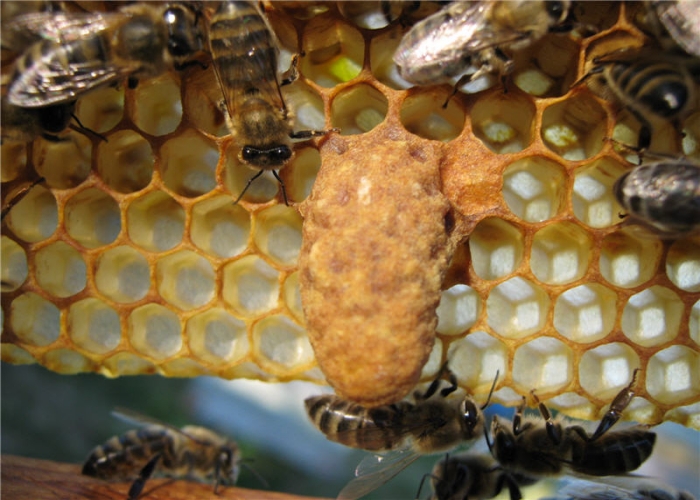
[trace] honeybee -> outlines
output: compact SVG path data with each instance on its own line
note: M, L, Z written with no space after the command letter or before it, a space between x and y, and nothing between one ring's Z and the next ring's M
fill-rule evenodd
M191 62L190 58L202 48L201 35L196 25L196 14L183 5L138 3L110 13L62 13L42 12L21 16L12 22L12 29L37 34L40 39L29 47L15 62L15 71L6 97L10 104L26 108L38 108L75 101L80 95L99 86L115 83L127 77L132 88L138 78L153 77L172 67L181 68Z
M587 80L591 89L603 98L616 100L637 119L641 126L637 146L632 148L641 151L647 150L651 142L652 123L661 121L672 123L678 131L681 121L697 108L697 92L693 74L698 74L692 59L663 52L650 50L623 50L601 57L594 58L592 69L571 86L573 87Z
M621 475L637 469L652 453L657 435L641 425L613 432L607 432L617 421L634 396L633 386L638 372L637 368L629 385L622 389L614 399L595 432L590 437L580 425L565 426L553 420L546 406L531 392L544 421L529 419L523 421L525 397L512 422L508 424L495 415L491 427L493 443L487 440L489 447L499 464L510 473L535 478L561 474L566 471L592 476Z
M655 1L651 2L654 11L657 19L665 28L678 45L689 54L700 57L700 5L697 1L691 0L678 0L674 1Z
M517 474L511 474L500 466L490 455L468 454L459 454L451 457L448 455L436 464L429 476L434 490L430 500L472 500L491 499L500 494L504 487L507 487L510 495L510 500L520 500L522 496L519 486L526 486L536 483L537 479Z
M700 228L700 167L685 161L663 161L655 163L639 166L624 174L614 183L613 190L618 201L633 217L641 220L670 235L678 235L695 232Z
M340 398L334 395L324 395L307 398L305 404L309 416L314 425L330 440L355 448L376 452L393 451L388 455L371 455L361 462L356 471L356 476L340 493L338 498L347 500L359 498L387 482L423 454L435 453L448 450L466 441L473 441L483 433L483 410L488 404L495 385L495 379L485 405L479 407L470 396L447 399L458 388L456 377L447 367L446 362L424 393L414 392L415 404L404 400L391 405L368 408ZM444 377L450 382L448 386L438 390Z
M210 20L209 31L209 43L215 72L224 96L228 127L240 148L238 157L241 162L261 170L250 179L234 203L238 203L254 180L266 170L271 170L281 186L285 204L288 202L284 184L277 172L289 162L293 155L291 139L305 139L326 134L331 131L293 131L289 113L279 87L293 82L298 76L296 68L298 57L294 57L292 65L279 82L277 68L279 53L278 41L266 18L255 2L230 0L222 2Z
M513 61L504 51L520 50L532 44L550 32L564 29L570 10L570 1L541 1L520 0L516 1L495 1L455 2L414 25L403 37L394 55L394 60L402 78L416 85L429 85L449 82L472 66L476 68L476 72L462 76L456 84L455 88L488 74L500 76L502 80L513 70Z
M172 477L185 477L203 482L215 481L214 493L220 484L235 485L239 472L240 453L235 442L203 427L195 426L186 426L180 429L128 410L119 409L113 413L119 417L146 426L112 438L93 450L83 466L82 474L108 480L134 480L128 494L129 500L137 498L143 489L148 478L155 474Z

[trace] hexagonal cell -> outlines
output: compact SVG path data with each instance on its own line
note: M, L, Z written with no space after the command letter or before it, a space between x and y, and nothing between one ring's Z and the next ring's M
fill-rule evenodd
M636 118L623 107L616 120L611 136L614 140L613 147L619 154L629 162L635 164L640 164L643 160L630 146L635 147L638 143L641 130L641 124ZM648 150L664 155L673 156L677 156L677 146L680 141L678 134L674 126L670 122L658 121L651 127L651 141Z
M621 320L621 328L624 335L637 345L647 347L666 343L678 335L680 324L680 319L684 310L684 306L677 294L667 288L659 286L654 286L630 297L624 308Z
M182 85L185 91L182 102L185 116L192 127L203 133L218 137L222 137L230 133L220 104L223 98L213 67L210 63L207 68L203 68L196 71L182 73Z
M138 191L146 187L150 182L153 174L154 164L154 156L148 141L136 132L128 130L123 130L110 135L108 142L102 142L98 145L97 154L97 171L106 184L112 189L121 193L130 193Z
M527 157L511 164L504 170L502 195L508 207L515 215L528 222L541 222L552 218L560 209L565 194L566 174L559 164L541 157Z
M689 428L696 429L700 427L700 402L688 405L678 406L667 412L666 413L663 418L664 421L672 421Z
M134 92L135 102L131 118L134 124L141 130L151 135L159 136L168 134L176 130L182 118L182 104L180 98L180 88L173 75L169 73L165 73L161 76L140 81Z
M27 150L26 143L7 140L4 137L1 145L0 143L0 163L3 167L0 173L0 181L3 183L12 181L18 178L22 172L26 172L27 158Z
M326 2L308 1L303 1L301 2L279 2L272 4L275 9L287 15L297 19L306 20L329 11L329 6Z
M280 266L294 266L297 261L301 245L301 237L302 219L295 208L277 205L255 213L254 218L255 222L254 241L259 251Z
M646 390L653 398L662 403L676 405L682 401L697 397L700 392L700 353L684 346L677 345L668 348L655 354L649 359L646 371Z
M294 317L296 319L302 323L305 321L301 300L299 284L299 272L297 271L288 276L283 285L283 296L285 304Z
M288 374L289 370L300 370L308 368L308 365L314 362L314 354L305 330L285 316L279 315L271 315L254 324L252 335L255 355L259 360L260 364L273 373Z
M504 343L482 331L470 332L466 337L450 343L447 356L450 363L450 368L455 374L460 383L472 390L480 386L492 384L498 370L501 374L507 373L509 353Z
M377 80L383 84L393 89L405 89L410 88L412 84L404 80L399 74L397 65L393 61L393 56L401 40L404 31L401 26L397 26L393 29L378 36L371 37L369 59L372 73ZM393 2L394 5L400 2Z
M595 98L589 92L579 92L571 97L548 106L543 112L541 128L542 139L549 149L563 158L572 161L584 160L598 154L602 149L608 128L607 114Z
M602 276L610 283L625 288L630 288L640 285L653 277L658 267L661 258L662 246L661 241L638 237L628 227L619 231L608 234L602 242L599 266Z
M436 338L432 349L426 362L421 371L421 375L420 379L423 380L427 379L433 381L442 364L443 354L443 342L438 338Z
M108 244L114 241L121 231L120 209L116 201L101 189L89 188L80 192L68 200L65 207L65 226L68 233L76 242L86 248L94 248Z
M501 87L495 89L479 99L471 109L471 120L473 133L493 152L501 154L518 152L529 146L533 139L531 125L535 118L535 108L530 98L514 93L504 93Z
M194 355L206 362L218 365L225 363L231 363L239 361L249 353L249 343L247 333L246 324L230 314L223 308L212 308L189 319L186 325L187 336L190 348Z
M522 392L528 392L534 389L540 395L549 392L558 392L573 381L574 358L571 348L557 339L550 337L540 337L522 345L516 350L513 360L512 376L514 384L520 387Z
M481 311L481 299L475 290L468 286L463 284L458 284L442 292L440 303L437 309L438 323L436 330L439 333L447 335L457 335L462 333L475 324Z
M123 116L124 106L124 88L121 86L103 86L92 90L81 96L76 105L76 109L75 114L83 125L87 128L97 133L103 133L109 131L120 122Z
M327 15L321 15L315 17L306 24L303 35L302 50L306 55L301 61L300 68L302 74L322 87L331 88L340 83L346 82L356 77L362 70L364 54L364 39L358 31L347 24Z
M101 372L106 376L111 377L131 375L145 375L159 372L154 364L147 360L128 352L121 352L102 361Z
M354 25L364 29L377 30L385 27L400 16L402 8L401 2L392 2L358 1L352 0L350 1L341 1L337 3L338 9L340 13L343 17Z
M208 254L212 254L224 258L232 257L241 253L247 248L251 227L251 214L238 205L232 205L230 197L225 195L207 199L193 206L190 236L194 244Z
M572 6L575 20L583 25L593 25L599 28L601 31L606 30L615 24L619 16L620 5L605 0L601 1L575 2Z
M98 291L113 301L120 303L129 303L143 299L147 294L151 285L150 271L147 259L135 249L128 246L120 246L108 250L100 255L96 263L95 284Z
M61 329L60 312L57 307L37 294L31 292L21 295L13 300L10 307L9 322L11 328L15 335L23 342L40 347L47 346L59 338Z
M219 160L219 153L215 143L190 130L165 142L160 151L161 161L161 174L166 187L176 193L183 196L193 198L209 192L217 187L216 175L216 167Z
M605 401L611 401L623 387L630 383L634 369L640 367L639 357L631 347L622 343L608 343L584 352L580 360L578 368L579 374L579 379L581 386L592 398Z
M592 241L590 236L578 225L568 222L561 222L546 226L535 234L532 244L530 266L535 277L543 283L554 284L563 284L578 280L587 272L591 258Z
M263 260L253 254L242 258L225 266L223 272L223 284L222 295L227 304L238 314L244 317L256 317L277 307L279 294L279 272L273 268Z
M81 291L86 287L87 273L86 265L81 255L76 249L61 241L58 241L37 251L35 255L35 277L39 286L49 293L57 297L69 297Z
M566 415L576 418L591 420L596 418L595 409L588 399L581 396L576 393L570 392L566 392L551 398L547 402L547 408L554 408L566 412Z
M208 303L214 298L216 290L215 273L211 263L202 256L192 251L183 250L159 259L156 266L156 285L162 298L179 308L185 310L196 309Z
M513 76L513 81L521 90L538 97L552 97L564 95L570 91L570 86L576 77L580 48L577 42L570 37L553 34L544 37L530 49L531 55L527 65L521 68L516 67Z
M550 305L550 300L547 294L539 287L520 277L514 277L493 288L487 300L487 320L490 327L500 335L510 338L523 338L540 330L544 327Z
M36 363L36 360L32 354L25 350L13 344L4 343L0 345L2 361L16 365L32 364Z
M693 305L690 313L689 322L689 336L696 344L700 345L700 300Z
M410 132L423 138L448 142L460 135L463 129L466 115L455 99L451 99L445 109L443 105L450 96L451 91L433 90L435 91L411 94L402 103L399 117L403 126Z
M682 141L682 148L684 155L693 159L697 162L700 162L700 112L697 112L688 117L684 122L682 132L683 136Z
M524 245L523 236L518 228L508 222L495 218L483 219L476 227L468 240L474 271L479 277L485 280L494 280L512 274L519 266L522 260L524 252Z
M46 368L57 373L68 375L92 371L94 364L91 360L76 351L68 349L55 349L44 354L40 363Z
M224 153L225 159L224 182L226 187L232 196L231 202L238 198L245 189L245 193L240 202L257 203L266 203L278 197L281 201L283 197L281 190L281 186L271 170L266 170L247 187L248 182L254 177L260 173L260 170L243 163L239 160L237 155L238 147L232 142Z
M182 240L185 222L185 213L183 208L172 198L162 191L149 193L133 201L129 206L126 215L128 235L135 244L149 251L166 251L178 245Z
M157 360L161 360L176 355L181 349L183 342L181 325L178 316L172 311L158 304L148 304L134 310L129 317L129 324L128 333L130 342L133 348L141 353Z
M39 183L27 191L23 198L14 205L7 214L3 222L21 240L32 243L38 242L49 238L56 230L58 223L58 213L56 200L51 192Z
M325 120L324 103L322 98L317 91L302 81L298 80L292 84L281 87L283 96L286 104L293 112L291 116L293 120L293 128L295 131L308 130L324 130L325 126Z
M165 377L187 377L212 376L213 374L210 370L204 367L199 363L192 359L182 357L173 359L160 365L159 368Z
M45 178L48 185L60 189L69 189L77 186L86 180L91 171L92 143L88 138L77 132L71 132L65 140L56 142L39 139L34 141L32 155L36 165L36 170L39 175Z
M1 238L1 247L0 254L2 258L0 261L1 273L2 292L14 291L20 287L27 278L28 274L27 258L24 249L11 239L3 235Z
M689 239L675 241L671 246L666 257L666 273L669 279L680 289L689 292L700 292L700 246L697 241Z
M284 175L288 198L299 202L304 200L309 196L319 170L321 165L321 157L319 152L314 148L303 148L298 151L293 158L289 168L285 169Z
M554 309L553 322L555 329L563 336L577 343L589 343L602 339L611 332L615 323L617 307L617 297L615 293L602 285L598 284L586 284L567 290L557 298Z
M609 227L621 221L620 215L622 208L617 202L613 193L613 183L628 169L617 162L608 158L604 158L582 167L576 169L572 194L572 202L573 212L577 219L589 226L595 228Z
M366 84L357 84L338 93L331 103L331 122L333 127L340 128L340 135L353 135L365 133L373 129L385 119L388 108L388 100L378 89Z
M87 298L71 305L68 311L67 320L67 329L71 338L75 344L92 353L104 354L115 349L121 343L121 330L120 317L116 311L99 300L92 298Z

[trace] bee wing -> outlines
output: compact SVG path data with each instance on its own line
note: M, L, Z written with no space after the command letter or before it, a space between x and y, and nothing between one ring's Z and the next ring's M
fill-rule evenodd
M185 432L181 429L177 427L154 418L140 413L136 411L121 407L117 407L111 412L113 416L127 423L141 427L149 425L163 427L186 437L197 443L205 445L201 440Z
M596 480L568 477L563 480L563 486L558 489L555 497L549 497L545 500L658 500L664 499L689 500L693 498L690 494L676 489L657 480L642 479L638 476L620 476L607 478L597 478Z
M700 57L700 4L693 1L684 1L681 0L673 2L665 2L657 1L652 3L660 21L678 44L687 52L692 55Z
M353 500L358 499L378 488L390 480L421 456L409 447L404 449L392 451L386 454L381 455L377 454L372 454L365 457L356 468L355 477L342 489L336 500Z

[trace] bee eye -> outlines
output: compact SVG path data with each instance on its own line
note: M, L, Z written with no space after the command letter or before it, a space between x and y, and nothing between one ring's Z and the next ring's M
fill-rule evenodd
M469 399L465 399L462 403L462 416L463 422L466 428L470 431L472 431L480 420L480 418L478 410L474 403Z
M249 146L244 146L242 149L241 156L244 161L254 163L261 153L260 150L253 148Z
M550 2L546 2L546 9L549 16L553 19L560 19L565 10L564 6L564 2L558 1L554 1Z
M292 155L290 148L286 146L279 146L269 151L268 154L271 160L275 163L280 163L290 159Z

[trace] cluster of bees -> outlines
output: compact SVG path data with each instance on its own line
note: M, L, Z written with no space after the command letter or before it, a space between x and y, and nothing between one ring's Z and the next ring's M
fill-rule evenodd
M229 129L236 139L240 161L261 170L246 187L265 170L271 170L285 189L276 172L292 158L291 141L326 134L332 131L293 131L280 86L295 81L297 57L282 78L277 73L278 46L275 35L257 2L224 1L211 11L199 1L158 4L136 3L108 13L37 12L19 15L3 25L3 47L20 53L2 99L2 137L28 141L40 136L55 141L68 128L91 134L72 113L78 97L98 87L117 84L138 85L138 80L192 64L213 64L223 95ZM367 466L341 492L338 498L357 499L384 483L422 454L446 451L485 436L491 455L447 455L429 474L436 500L492 498L506 488L512 500L523 498L519 489L544 477L569 472L590 476L622 475L638 468L652 453L657 435L644 426L610 431L633 397L636 374L614 399L594 433L554 419L532 391L542 419L524 418L525 398L511 422L495 417L489 427L484 421L483 408L468 396L454 397L458 383L445 365L424 393L416 392L414 401L369 408L332 396L316 396L305 401L310 420L331 440L368 451L401 453L396 460L381 459L375 467ZM512 56L548 33L583 28L572 16L571 2L455 2L414 25L404 37L393 58L403 79L419 86L453 82L456 88L486 74L506 79L514 66ZM651 29L658 35L659 46L615 52L594 58L586 75L574 85L584 84L625 106L640 123L639 143L629 147L649 157L653 125L661 121L678 125L697 108L695 87L700 75L700 14L688 2L648 3ZM201 427L174 428L153 421L151 426L113 439L93 450L82 473L108 479L134 479L128 498L137 498L151 474L158 473L215 481L215 485L236 483L240 458L236 444ZM685 158L672 158L636 167L618 179L614 187L617 198L630 215L669 235L687 234L700 228L700 167ZM633 491L620 492L615 498L657 498L653 492ZM573 498L602 498L587 491ZM675 491L673 498L688 499L690 495ZM666 35L681 48L670 50Z

